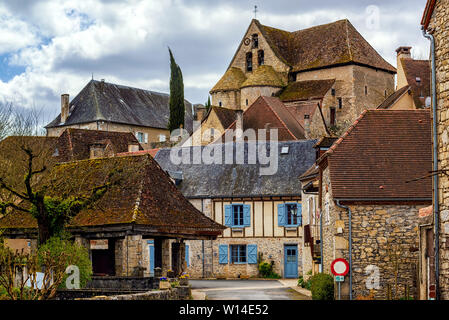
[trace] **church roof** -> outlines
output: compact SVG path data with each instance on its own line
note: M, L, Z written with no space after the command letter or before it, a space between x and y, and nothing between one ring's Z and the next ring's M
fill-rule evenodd
M257 20L254 20L265 37L276 55L284 62L288 65L292 67L292 71L303 71L351 63L354 63L371 67L393 73L396 73L396 69L382 58L376 51L363 37L347 19L292 32L290 32L263 25Z
M331 89L335 82L335 79L331 79L327 80L317 80L299 81L290 83L282 92L279 97L284 102L291 101L306 100L315 99L319 99L323 98L326 93Z
M246 76L245 75L241 69L234 67L230 67L212 89L211 88L210 93L213 93L219 91L235 90L239 90L242 83L246 80Z
M167 129L169 114L169 95L167 94L115 84L109 83L102 81L91 80L78 94L70 103L70 108L69 115L65 123L61 123L60 114L50 123L45 127L48 128L101 121L156 128ZM185 124L184 128L192 132L193 121L191 104L185 100Z
M274 70L272 66L266 65L261 65L256 68L241 85L241 88L253 86L264 86L281 87L285 86L284 82L283 82L278 73Z

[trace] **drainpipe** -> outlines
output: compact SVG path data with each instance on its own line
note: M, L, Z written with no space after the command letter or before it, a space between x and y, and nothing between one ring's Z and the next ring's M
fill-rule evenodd
M205 278L205 256L204 258L205 252L205 247L204 240L202 240L202 277ZM201 212L204 213L204 199L201 199Z
M352 214L351 209L347 206L340 204L340 200L336 200L336 205L341 208L346 209L348 213L349 227L349 295L351 301L352 299L352 271Z
M433 35L429 33L422 27L423 36L431 41L431 58L432 62L431 66L432 86L433 131L433 191L434 224L435 244L435 278L436 300L440 300L439 279L439 207L438 186L439 182L438 171L438 150L437 127L437 108L436 85L436 75L435 52L435 40Z

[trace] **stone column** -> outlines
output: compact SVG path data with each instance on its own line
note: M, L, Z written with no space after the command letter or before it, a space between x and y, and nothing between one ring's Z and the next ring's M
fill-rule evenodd
M161 268L162 266L162 272L163 276L166 276L169 269L171 269L171 264L170 245L170 239L163 239L161 240L162 252L162 263Z

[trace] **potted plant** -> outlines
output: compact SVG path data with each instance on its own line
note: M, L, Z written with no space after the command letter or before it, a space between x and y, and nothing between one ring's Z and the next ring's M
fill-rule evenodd
M171 287L170 283L166 277L163 277L159 278L159 289L164 290L170 289Z
M188 274L184 272L183 274L182 272L182 276L181 274L179 281L180 279L179 284L182 286L187 286L189 282L189 276Z
M167 272L167 277L170 278L174 278L175 276L173 270L169 269Z

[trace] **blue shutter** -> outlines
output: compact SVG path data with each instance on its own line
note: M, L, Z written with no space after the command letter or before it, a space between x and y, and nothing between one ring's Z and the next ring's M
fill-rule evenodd
M286 213L285 204L278 204L278 226L285 226L286 222Z
M231 227L233 225L232 212L232 205L225 205L225 226L227 226Z
M249 264L257 264L257 245L255 244L250 244L252 245L247 245L247 260Z
M250 205L243 205L244 224L244 226L248 226L247 227L251 225L250 210Z
M189 245L185 245L185 259L187 267L191 266L189 264Z
M226 245L219 245L219 264L227 264L228 262L228 246Z
M298 218L297 223L298 221L298 226L302 226L302 204L298 203L297 206L297 210Z

